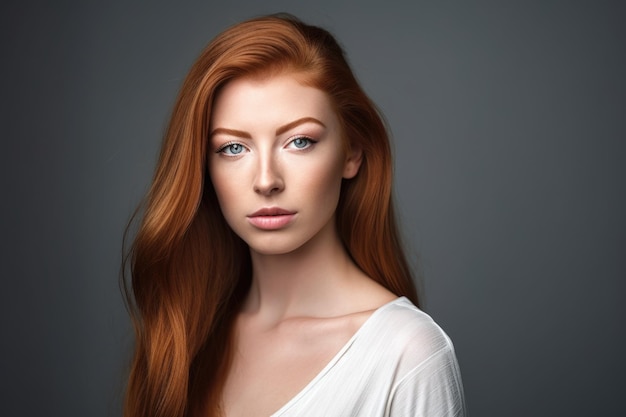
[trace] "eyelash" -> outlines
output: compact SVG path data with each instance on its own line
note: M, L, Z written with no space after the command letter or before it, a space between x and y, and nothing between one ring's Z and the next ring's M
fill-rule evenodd
M219 153L227 155L231 155L235 156L240 154L241 152L239 153L232 153L228 154L224 152L227 149L232 146L237 145L243 147L242 151L243 153L243 149L246 149L246 147L240 143L236 142L229 142L217 149L216 153L220 154Z
M222 154L236 156L242 153L247 148L242 144L238 142L229 142L217 149L216 153L221 153ZM307 136L302 135L298 135L291 138L290 139L287 146L294 144L295 141L299 140L303 140L307 142L307 146L300 148L296 147L295 149L304 150L308 149L318 142L317 141ZM238 153L229 153L223 152L231 147L236 145L242 147L242 151Z
M307 142L307 146L303 148L297 148L295 149L303 150L308 149L318 142L307 136L303 135L298 135L293 137L289 139L288 145L295 144L293 143L297 140L304 140Z

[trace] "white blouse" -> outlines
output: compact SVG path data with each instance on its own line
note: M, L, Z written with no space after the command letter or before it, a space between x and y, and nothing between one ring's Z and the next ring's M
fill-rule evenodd
M271 417L367 417L384 417L424 416L431 417L465 416L464 396L460 374L452 343L446 334L428 315L417 308L406 297L401 297L376 310L348 342L318 375L298 394L276 412Z

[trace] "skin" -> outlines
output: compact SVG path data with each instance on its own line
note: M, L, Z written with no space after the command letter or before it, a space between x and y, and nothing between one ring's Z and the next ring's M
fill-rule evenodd
M341 182L357 176L361 161L361 151L354 148L346 155L342 140L340 125L327 95L320 90L300 84L291 73L261 78L241 78L229 82L216 98L211 116L209 144L209 173L223 213L231 228L249 245L253 269L252 286L235 324L235 355L223 392L223 409L226 416L267 416L278 410L308 384L344 346L374 310L397 297L365 275L351 260L340 241L335 225L335 212L340 193ZM279 208L288 214L275 226L275 218L254 219L251 215L265 208Z

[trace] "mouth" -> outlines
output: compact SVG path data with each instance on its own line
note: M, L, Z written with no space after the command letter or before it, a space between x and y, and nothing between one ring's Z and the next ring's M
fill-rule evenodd
M263 208L247 216L249 222L256 227L263 230L273 230L280 229L291 223L297 213L277 207L272 207L270 208Z
M247 216L250 218L254 217L275 216L279 216L292 215L296 212L289 211L278 207L271 207L269 208L263 208Z

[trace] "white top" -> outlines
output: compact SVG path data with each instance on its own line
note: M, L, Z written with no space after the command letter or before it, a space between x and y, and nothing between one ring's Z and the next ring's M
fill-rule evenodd
M465 406L460 374L452 343L446 334L428 315L417 308L406 297L400 297L376 310L323 370L297 395L275 413L271 417L367 417L394 417L415 416L434 417L465 416Z

